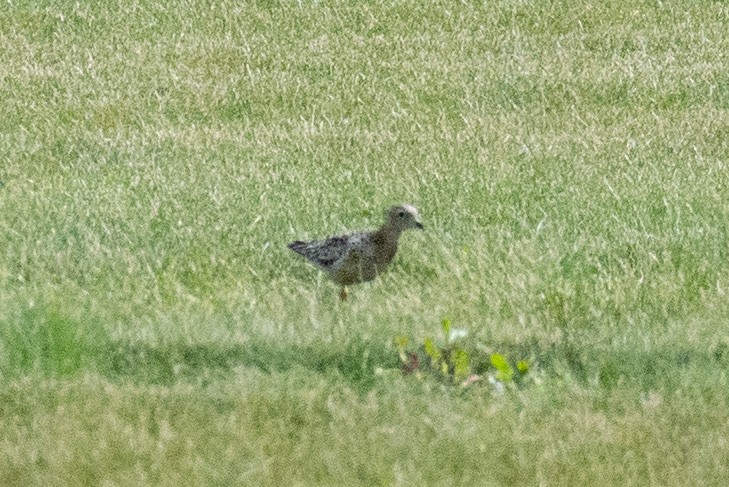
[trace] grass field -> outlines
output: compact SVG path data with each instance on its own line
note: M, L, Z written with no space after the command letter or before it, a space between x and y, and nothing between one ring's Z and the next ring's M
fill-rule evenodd
M13 0L0 9L0 485L351 485L662 485L729 485L729 5L726 1L512 0L417 2L133 0ZM427 231L406 233L391 271L373 283L352 287L349 302L338 303L336 286L286 249L287 242L378 226L388 205L410 201L419 208ZM443 319L468 332L463 345L486 361L488 351L529 363L528 379L501 390L483 378L467 389L431 373L402 375L395 339L407 336L411 352L429 337L438 340Z

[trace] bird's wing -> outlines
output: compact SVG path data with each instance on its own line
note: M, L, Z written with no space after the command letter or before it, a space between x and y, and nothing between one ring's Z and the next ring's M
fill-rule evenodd
M341 261L345 259L349 251L349 242L352 237L351 235L346 235L342 236L332 237L323 240L307 242L297 241L289 244L289 248L323 269L328 271L336 269Z
M347 236L347 247L341 258L332 264L332 270L336 270L361 265L362 261L366 261L374 258L374 250L371 244L369 233L358 233Z

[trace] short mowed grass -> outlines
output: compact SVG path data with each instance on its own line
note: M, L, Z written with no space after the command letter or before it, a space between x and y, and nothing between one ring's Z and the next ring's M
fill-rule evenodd
M0 485L729 485L729 100L729 3L718 1L548 1L423 2L124 0L93 2L20 0L0 5ZM427 231L406 233L390 272L372 283L353 287L348 303L338 303L336 287L285 247L288 242L378 226L388 205L410 201L420 209ZM468 331L464 346L529 362L529 379L501 392L484 379L467 388L430 374L402 374L395 339L407 336L413 351L429 337L439 337L442 319Z

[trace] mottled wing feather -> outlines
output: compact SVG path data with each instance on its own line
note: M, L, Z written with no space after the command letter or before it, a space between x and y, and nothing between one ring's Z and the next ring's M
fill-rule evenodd
M338 262L339 266L351 265L359 262L363 259L370 259L374 257L374 253L371 245L370 244L370 235L367 233L359 233L348 236L348 251L344 259Z
M337 263L341 261L346 257L349 250L349 243L351 236L338 236L322 240L309 242L297 241L289 244L289 248L323 269L328 271L337 267Z

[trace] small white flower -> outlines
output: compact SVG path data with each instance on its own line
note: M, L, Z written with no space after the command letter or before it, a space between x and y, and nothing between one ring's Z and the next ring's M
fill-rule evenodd
M496 395L503 395L505 391L505 387L503 383L494 377L490 375L489 374L488 380L490 384L494 387L494 391Z
M449 343L452 343L462 338L464 338L468 335L468 331L466 329L460 328L452 328L449 333L449 335L448 339Z

